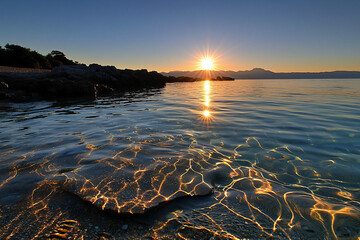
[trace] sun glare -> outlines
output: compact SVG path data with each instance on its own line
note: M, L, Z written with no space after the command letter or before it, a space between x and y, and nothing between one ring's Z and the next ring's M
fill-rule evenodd
M196 66L195 77L204 80L210 80L216 78L219 74L220 70L218 65L222 55L217 54L218 49L212 50L211 51L209 46L207 49L195 51L193 56L194 60L194 63L196 63Z
M202 70L212 70L213 68L213 60L210 58L205 58L201 60L201 66Z
M203 114L205 117L209 117L210 115L210 114L209 110L205 110L204 112L203 110Z

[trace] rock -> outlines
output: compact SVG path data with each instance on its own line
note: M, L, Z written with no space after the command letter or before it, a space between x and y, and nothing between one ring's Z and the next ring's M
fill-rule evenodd
M128 225L126 224L125 223L122 227L122 230L127 230L128 229Z
M197 173L201 170L200 166L193 166L194 169L189 170L190 160L190 156L170 159L166 161L156 160L148 161L144 164L140 176L138 166L126 161L121 161L110 158L106 158L86 168L80 169L75 172L67 172L63 173L67 180L61 187L68 192L72 193L102 209L120 213L140 214L162 203L168 202L177 198L188 196L204 196L212 193L213 187L209 184L203 181L203 176Z
M88 97L95 98L99 95L113 92L155 87L164 87L168 78L156 72L149 72L145 69L139 70L128 70L130 69L121 70L117 69L113 66L101 66L96 64L92 64L88 67L85 65L67 65L54 68L51 72L31 73L22 73L0 72L0 99L4 100L17 102L44 99L49 100L67 97Z

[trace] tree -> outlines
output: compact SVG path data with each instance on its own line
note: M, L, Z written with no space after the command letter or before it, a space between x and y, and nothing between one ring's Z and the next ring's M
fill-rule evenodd
M6 44L4 49L0 45L0 65L5 66L19 67L40 68L50 69L57 66L66 65L74 65L78 64L78 62L67 59L64 53L58 50L54 50L49 54L45 56L40 54L36 51L18 45L10 44Z
M74 65L77 63L73 61L66 58L66 55L62 52L57 50L53 50L49 55L48 53L48 58L52 59L52 61L53 67L61 65Z

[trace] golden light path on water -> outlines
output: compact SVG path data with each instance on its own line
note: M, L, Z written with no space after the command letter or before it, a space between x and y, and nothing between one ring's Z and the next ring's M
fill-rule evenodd
M203 102L204 108L202 112L202 122L207 126L208 126L212 123L214 116L213 117L213 112L211 112L210 105L210 101L211 101L210 97L210 93L211 89L210 80L205 80L204 83L204 98Z

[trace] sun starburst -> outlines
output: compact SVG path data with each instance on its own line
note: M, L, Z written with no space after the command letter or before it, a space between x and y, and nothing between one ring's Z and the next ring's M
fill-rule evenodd
M204 70L213 70L214 64L214 63L213 59L212 59L208 57L204 58L201 61L201 69Z

